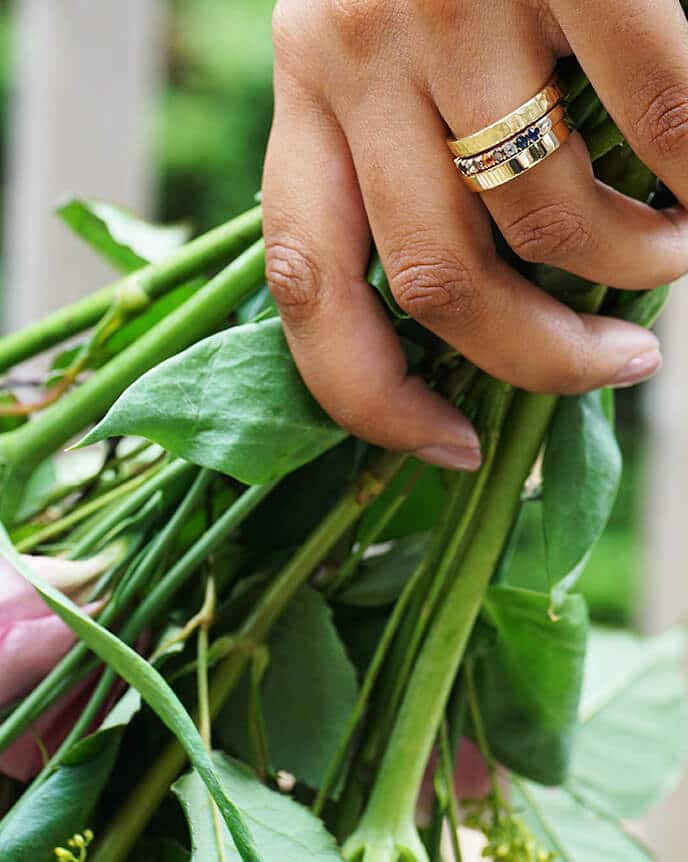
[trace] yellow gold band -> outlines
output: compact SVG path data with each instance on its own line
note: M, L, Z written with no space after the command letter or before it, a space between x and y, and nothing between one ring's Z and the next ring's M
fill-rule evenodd
M477 132L457 140L448 141L449 148L456 157L463 158L472 156L494 147L506 140L522 132L554 108L564 96L562 86L556 74L542 90L527 102L501 119Z
M454 161L462 174L468 176L488 170L513 158L543 137L566 116L563 105L558 105L554 109L518 135L485 152L471 158L459 158Z
M568 138L571 132L565 120L560 120L553 128L534 143L514 157L493 168L471 175L462 175L464 181L474 192L483 192L494 189L511 181L533 168L557 151Z

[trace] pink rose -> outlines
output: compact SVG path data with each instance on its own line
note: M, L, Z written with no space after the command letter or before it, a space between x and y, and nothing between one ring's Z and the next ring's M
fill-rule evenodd
M69 651L77 638L66 624L50 610L30 584L7 562L0 559L0 707L11 704L32 690ZM20 780L27 780L40 769L42 762L37 737L50 753L54 751L65 737L83 707L94 680L92 676L63 696L42 715L26 733L0 754L0 771ZM121 555L122 549L119 545L89 560L75 561L49 557L25 557L26 562L37 574L78 603L88 588ZM92 615L102 607L103 601L84 604L83 610Z

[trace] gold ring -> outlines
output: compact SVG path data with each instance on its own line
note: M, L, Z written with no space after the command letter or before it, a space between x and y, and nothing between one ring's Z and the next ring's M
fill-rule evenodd
M551 131L565 116L563 105L558 105L550 112L519 134L480 154L470 158L457 158L455 163L461 173L465 176L470 176L492 168L516 156Z
M469 157L494 147L505 140L514 136L526 129L554 108L564 98L564 91L556 73L540 92L524 104L501 119L477 132L457 140L448 141L449 148L456 157Z
M482 192L494 189L509 182L533 168L557 151L568 138L570 134L570 130L565 120L560 120L550 131L540 137L538 141L530 145L516 156L490 169L468 176L462 176L465 182L474 192Z

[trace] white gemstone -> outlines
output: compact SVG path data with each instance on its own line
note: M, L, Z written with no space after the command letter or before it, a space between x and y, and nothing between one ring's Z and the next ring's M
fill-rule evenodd
M510 158L518 154L518 149L516 145L512 142L507 142L509 143L504 144L503 149L506 156Z
M552 127L552 122L551 118L547 117L540 122L539 127L540 132L543 136L547 134L551 131Z

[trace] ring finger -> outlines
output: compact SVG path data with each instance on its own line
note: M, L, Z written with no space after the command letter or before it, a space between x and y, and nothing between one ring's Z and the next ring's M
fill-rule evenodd
M580 137L574 133L557 151L531 170L506 184L482 193L482 198L509 245L524 260L556 266L593 281L624 289L646 289L674 280L688 271L688 215L681 207L658 212L613 190L595 179L586 147ZM555 60L554 46L545 52L541 43L529 50L532 40L524 39L513 62L518 64L519 76L503 73L510 63L494 63L494 53L478 61L474 81L470 70L464 69L463 85L456 89L454 75L441 75L431 90L444 120L456 135L465 135L490 124L533 96L551 75Z

